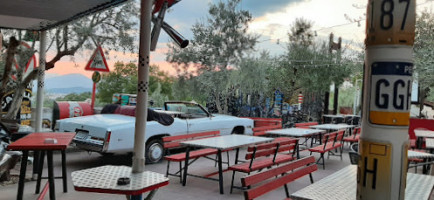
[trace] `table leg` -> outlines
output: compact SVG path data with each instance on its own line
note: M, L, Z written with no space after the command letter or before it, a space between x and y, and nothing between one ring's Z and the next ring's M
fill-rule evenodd
M300 145L298 141L300 140L298 140L296 144L296 150L295 148L296 152L297 156L296 154L298 160L299 158L300 160L299 150L300 146L299 148Z
M50 200L55 200L55 185L54 181L53 164L53 152L51 150L47 150L46 155L47 153L47 158L48 172L49 188L49 192Z
M218 149L218 160L219 176L219 180L220 194L224 194L223 185L223 175L222 162L222 158L221 151L222 150Z
M132 195L130 199L131 200L142 200L142 195L141 194L139 195Z
M23 198L24 184L26 172L27 163L28 155L28 150L24 150L23 153L21 163L20 174L19 178L18 191L17 196L17 200L22 200Z
M190 151L190 147L187 147L186 152L186 156L184 168L184 172L182 180L182 185L185 186L186 184L187 175L188 169L189 157Z
M319 133L319 142L321 146L322 144L322 133Z
M41 181L42 177L43 167L44 163L45 151L41 151L39 157L39 164L37 174L37 181L36 185L35 194L39 194L40 190Z
M423 139L422 137L417 137L416 141L416 145L418 149L422 149Z
M61 150L62 162L62 171L63 187L63 192L66 193L67 193L67 179L66 162L66 154L65 150Z
M37 179L37 175L39 171L38 166L39 168L40 163L39 163L40 161L41 151L34 151L33 156L33 164L32 179Z
M238 147L236 150L235 161L235 166L238 162L239 150L239 149Z

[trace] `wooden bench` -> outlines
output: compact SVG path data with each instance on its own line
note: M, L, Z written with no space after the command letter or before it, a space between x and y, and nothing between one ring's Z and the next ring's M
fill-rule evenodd
M313 183L312 171L313 172L317 171L317 166L315 163L315 158L312 156L304 158L289 163L272 169L255 174L251 175L241 178L242 186L246 188L250 187L249 189L244 191L244 196L246 200L252 200L267 193L284 186L287 198L284 200L289 200L289 193L288 189L287 184L300 178L308 174L310 178L311 183Z
M255 127L251 130L253 130L253 136L264 136L266 135L266 131L278 129L280 129L283 127L280 125L268 125L270 126L265 126Z
M357 127L353 129L353 131L352 135L345 137L343 139L344 142L349 142L350 144L350 145L359 141L360 134L361 132L361 127Z
M228 169L233 171L231 185L231 194L234 187L235 172L241 172L249 174L254 171L259 171L263 169L271 167L274 165L284 163L296 159L296 152L298 141L298 139L292 139L290 140L278 141L250 146L247 148L247 152L245 158L248 162L237 164L238 160L236 159L236 163L228 168Z
M183 146L179 143L184 141L200 139L212 137L216 137L220 135L220 131L207 131L209 132L204 132L189 134L173 136L169 136L163 137L163 146L166 152L164 153L169 154L170 150L177 149L181 148ZM167 163L166 178L170 175L179 177L182 183L182 162L184 162L186 158L186 154L184 151L183 153L179 153L171 155L168 155L163 158L169 162ZM217 149L205 148L206 149L190 150L189 157L190 161L188 165L194 162L198 159L202 157L210 159L216 161L216 159L208 157L210 155L217 155ZM170 173L169 170L170 166L170 162L179 162L179 170L175 173ZM229 157L228 162L224 162L229 165Z
M327 153L329 158L330 154L333 155L340 156L342 161L342 149L343 145L342 140L344 136L345 130L339 130L341 131L329 133L324 135L323 140L323 144L312 148L307 149L310 151L310 156L314 152L320 153L320 157L317 161L317 164L321 164L323 165L323 169L325 169L325 163L324 154ZM340 154L334 154L331 150L336 150L337 152L338 148L340 150ZM322 159L322 163L318 162Z
M282 124L282 119L280 118L269 118L251 117L245 117L243 118L248 118L254 120L254 127L268 126L273 125L280 125L281 128Z
M300 123L296 123L295 126L297 128L306 128L306 129L310 128L310 126L318 125L318 122L304 122Z

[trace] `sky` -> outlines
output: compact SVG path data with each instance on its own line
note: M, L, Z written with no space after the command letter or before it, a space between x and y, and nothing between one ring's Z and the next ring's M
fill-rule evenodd
M291 26L294 22L296 18L303 18L313 22L313 29L317 34L316 40L328 40L329 34L334 33L336 42L338 37L342 37L343 45L352 48L361 50L363 47L363 41L365 37L365 17L367 0L253 0L242 0L238 9L248 10L252 14L253 19L249 26L249 33L259 35L260 37L256 46L256 53L266 49L273 55L278 55L283 53L288 39L287 34ZM173 6L165 16L165 21L173 27L187 39L192 39L193 35L191 28L196 22L204 22L207 17L209 5L213 3L227 0L183 0ZM92 72L83 70L84 69L93 51L84 52L74 58L75 62L72 62L70 58L64 58L56 64L54 69L47 71L47 77L72 73L79 73L91 78ZM159 66L161 70L165 71L174 76L176 71L165 60L165 54L168 50L167 43L171 41L164 31L161 31L156 51L151 52L151 64L155 64ZM131 62L137 62L137 54L124 54L120 52L111 51L106 57L110 69L113 70L113 66L116 61ZM418 13L424 9L433 10L434 6L434 0L418 0L416 9ZM53 56L54 52L48 52L47 57Z

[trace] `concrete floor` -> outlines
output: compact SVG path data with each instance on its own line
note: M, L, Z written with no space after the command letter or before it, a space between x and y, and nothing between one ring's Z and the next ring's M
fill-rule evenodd
M231 175L231 171L224 174L224 186L225 194L220 196L219 191L218 182L194 177L188 177L186 186L184 188L180 183L178 177L170 176L170 185L159 189L154 199L159 200L219 200L244 199L242 190L234 189L233 193L229 195ZM69 151L67 155L68 185L68 193L63 193L62 188L62 179L56 179L56 199L63 200L88 200L86 199L98 200L102 199L125 200L125 196L117 195L82 192L75 191L72 185L70 174L73 171L105 165L124 165L131 166L131 156L121 155L108 157L102 156L96 153L89 154L88 152L78 151ZM324 171L320 165L319 170L313 173L314 180L317 181L342 168L350 164L348 153L348 145L344 149L343 161L338 157L330 157L330 159L326 159L326 168ZM206 174L218 170L214 166L214 162L207 159L200 159L189 167L189 173L200 175ZM0 186L0 200L7 200L16 199L16 192L19 184L10 184L12 185ZM289 184L289 192L292 193L305 187L310 184L309 177L305 176ZM29 181L25 183L24 195L24 199L36 199L38 195L34 194L36 181ZM260 199L285 199L285 193L282 188L263 195ZM157 172L165 174L167 162L163 161L157 164L146 165L146 170ZM61 175L61 171L60 154L54 154L55 176ZM240 178L246 174L236 173L235 185L240 185ZM27 174L30 180L32 166L29 164ZM172 163L170 168L174 170L178 168L178 163ZM10 173L14 174L19 174L19 165ZM230 157L232 164L235 157L232 151ZM310 153L303 151L300 156L306 156ZM244 151L240 151L240 155L244 155ZM44 176L46 176L46 167L44 170ZM318 153L314 156L318 159ZM48 192L45 199L48 199ZM42 180L44 185L46 180ZM45 163L44 167L48 166Z

